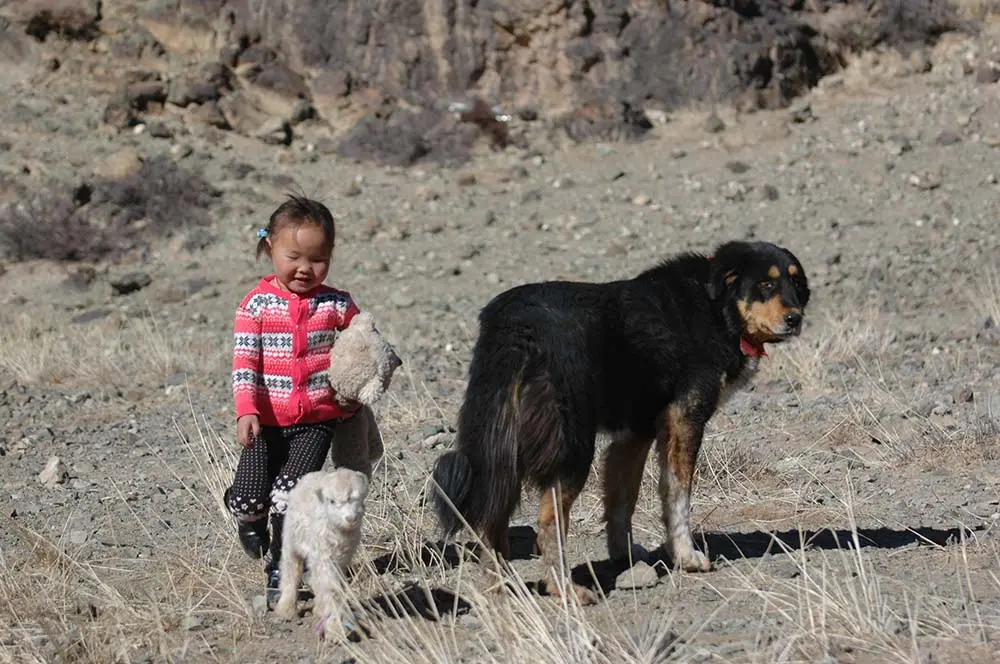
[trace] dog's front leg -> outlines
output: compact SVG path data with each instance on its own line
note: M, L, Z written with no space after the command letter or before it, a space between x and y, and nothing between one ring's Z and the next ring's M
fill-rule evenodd
M690 501L696 462L703 436L704 424L690 409L676 404L668 408L656 442L660 466L659 491L661 500L662 516L667 538L666 544L669 549L674 566L690 572L709 571L712 566L706 555L695 549L690 528Z

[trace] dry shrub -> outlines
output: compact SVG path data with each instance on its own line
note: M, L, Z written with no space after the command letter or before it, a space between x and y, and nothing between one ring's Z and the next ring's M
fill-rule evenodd
M149 239L167 235L181 227L206 224L209 220L207 210L220 193L198 174L182 168L166 157L154 156L144 162L137 172L122 179L101 179L71 188L63 184L55 184L32 195L23 196L16 203L0 207L0 253L14 260L45 259L76 261L96 261L130 251L147 243Z
M862 52L882 45L898 49L905 52L913 48L934 43L943 34L954 31L974 32L975 26L963 18L954 4L937 0L882 0L867 7L862 3L846 3L835 6L820 19L821 31L840 46L854 52Z

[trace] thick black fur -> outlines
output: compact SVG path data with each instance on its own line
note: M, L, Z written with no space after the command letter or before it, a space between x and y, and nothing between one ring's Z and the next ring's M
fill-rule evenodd
M521 285L498 295L480 312L480 334L473 351L465 397L459 413L455 449L439 457L433 476L444 495L434 492L436 511L445 533L452 534L463 528L462 517L474 530L507 520L518 504L522 485L583 487L594 458L597 432L629 431L647 439L655 436L664 408L682 397L695 404L706 422L717 406L721 378L737 379L748 360L739 343L747 328L737 303L759 302L779 296L783 306L801 311L810 295L802 267L791 253L772 244L733 242L720 246L712 258L692 253L679 255L631 279L604 283L550 282ZM794 325L766 341L775 342L798 332L799 322ZM774 280L766 274L771 265L781 265L781 276ZM788 265L795 265L796 278L788 275Z

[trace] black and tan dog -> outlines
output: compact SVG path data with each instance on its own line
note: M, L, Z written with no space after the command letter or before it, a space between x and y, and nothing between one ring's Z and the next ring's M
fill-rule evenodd
M793 253L769 243L729 242L710 256L682 254L629 280L601 283L555 282L520 285L497 296L481 311L479 337L473 351L467 388L458 419L456 448L439 457L434 470L436 510L444 530L451 535L463 527L459 515L500 555L509 559L508 524L526 482L541 490L538 543L555 592L561 592L556 571L569 569L561 555L571 508L589 476L598 432L607 432L613 438L604 461L604 509L609 557L616 560L629 555L631 524L646 458L655 441L660 467L659 489L667 550L675 566L692 572L712 569L706 555L695 549L690 528L690 492L704 427L723 399L752 375L767 343L780 342L798 334L810 293L805 272ZM586 588L574 587L579 598L587 603L595 598Z

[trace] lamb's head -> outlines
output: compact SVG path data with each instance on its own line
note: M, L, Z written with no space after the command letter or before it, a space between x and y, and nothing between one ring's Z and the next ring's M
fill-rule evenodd
M338 528L344 530L353 530L359 526L364 515L365 508L364 503L369 491L369 481L363 473L344 468L338 468L325 474L323 481L317 492L322 505L329 521Z

